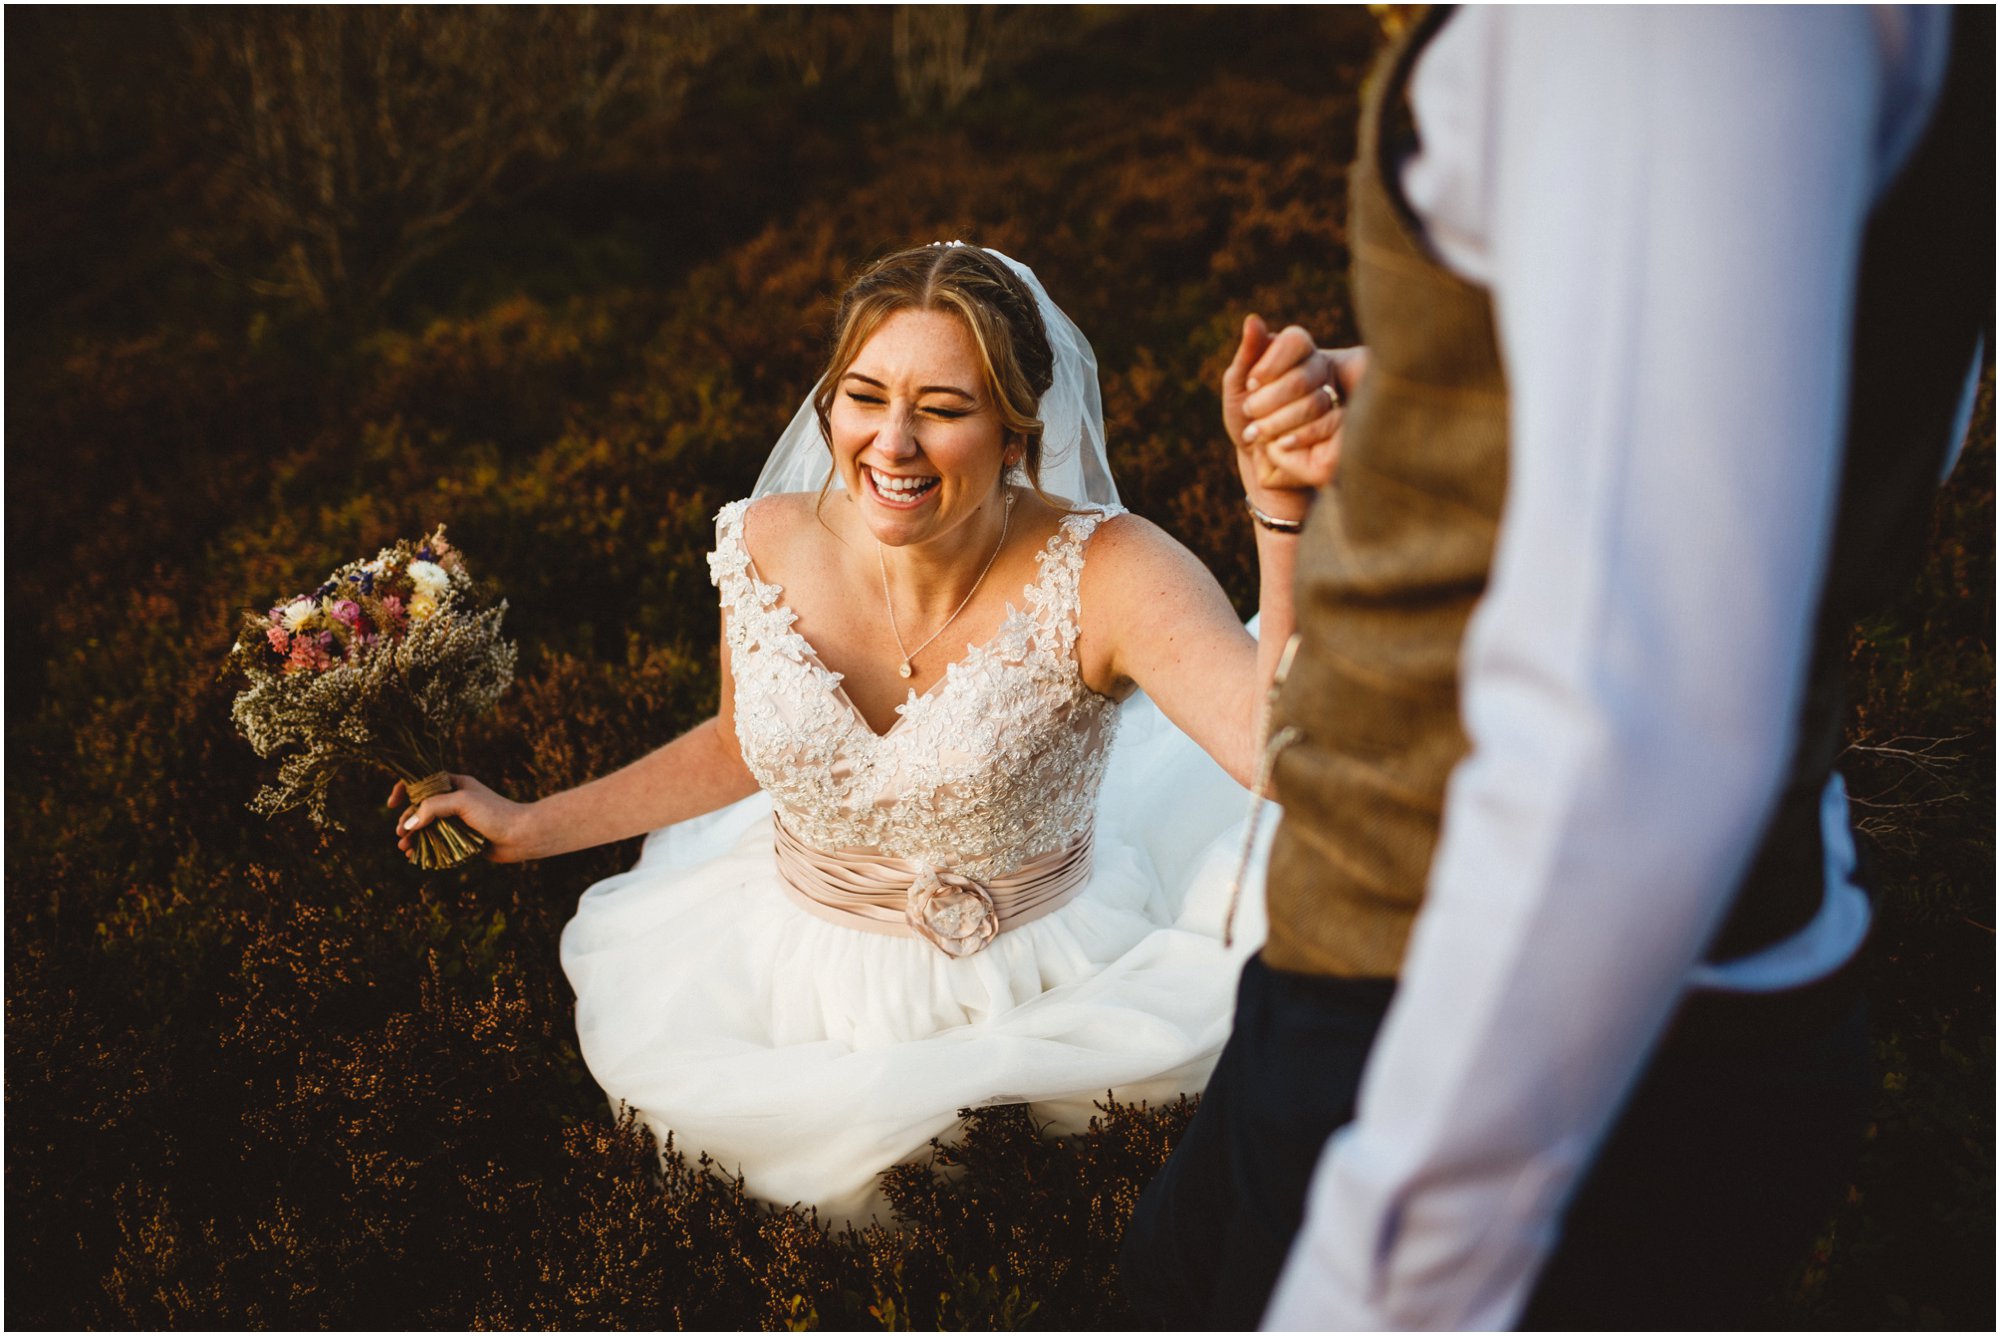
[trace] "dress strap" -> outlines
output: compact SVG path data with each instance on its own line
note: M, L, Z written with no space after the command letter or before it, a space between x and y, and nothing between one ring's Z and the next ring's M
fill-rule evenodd
M1115 506L1081 511L1065 516L1043 552L1036 557L1042 572L1027 596L1038 618L1055 632L1054 648L1065 658L1071 658L1080 628L1080 583L1088 541L1103 521L1127 513L1123 507Z
M716 546L708 555L711 582L717 587L731 653L740 654L757 647L783 648L793 616L780 602L782 589L759 578L742 534L743 515L752 501L745 499L726 504L716 515Z
M720 590L726 601L736 594L747 591L751 578L751 562L747 548L742 539L742 517L749 504L748 498L724 505L715 516L716 544L707 557L712 584Z

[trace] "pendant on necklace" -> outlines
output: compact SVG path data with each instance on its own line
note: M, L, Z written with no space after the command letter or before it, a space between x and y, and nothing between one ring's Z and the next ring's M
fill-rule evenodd
M912 666L907 660L900 665L898 670L900 678L909 679L912 675Z

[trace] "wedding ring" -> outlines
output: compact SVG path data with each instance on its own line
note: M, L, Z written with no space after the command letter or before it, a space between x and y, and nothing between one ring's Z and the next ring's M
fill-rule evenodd
M1339 393L1330 382L1319 387L1326 394L1328 402L1325 412L1329 413L1340 407L1342 402Z

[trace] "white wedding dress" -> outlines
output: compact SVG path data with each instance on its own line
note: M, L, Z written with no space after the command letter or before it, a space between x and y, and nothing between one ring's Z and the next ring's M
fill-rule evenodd
M1079 580L1091 532L1115 509L1068 516L1039 558L1039 574L991 640L968 651L927 694L912 694L887 734L874 734L800 634L778 587L760 580L741 538L742 501L721 511L711 569L725 611L741 752L765 791L718 812L651 834L635 867L588 889L561 941L584 1059L614 1105L633 1105L660 1139L742 1175L749 1193L775 1203L817 1206L826 1223L889 1221L877 1176L952 1133L962 1108L1027 1101L1056 1131L1081 1130L1105 1096L1159 1102L1201 1088L1229 1031L1237 970L1263 936L1260 865L1241 899L1233 948L1220 941L1247 805L1246 793L1140 695L1120 705L1084 686L1075 658ZM955 910L925 919L939 934L848 926L805 900L781 874L773 843L781 829L801 845L916 873L933 888L1003 884L1009 873L1064 848L1083 850L1089 875L1069 898L973 945Z

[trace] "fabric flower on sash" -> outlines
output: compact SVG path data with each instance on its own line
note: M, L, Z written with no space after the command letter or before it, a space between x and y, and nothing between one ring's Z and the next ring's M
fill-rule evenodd
M991 894L978 881L926 867L911 884L907 897L906 918L913 930L951 958L962 958L978 953L994 940L999 931L999 919Z

